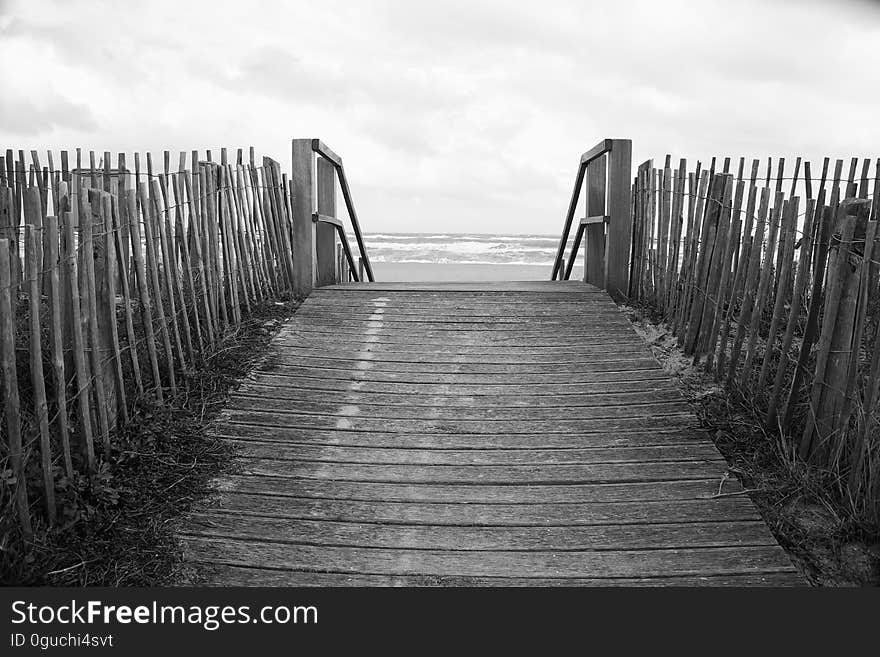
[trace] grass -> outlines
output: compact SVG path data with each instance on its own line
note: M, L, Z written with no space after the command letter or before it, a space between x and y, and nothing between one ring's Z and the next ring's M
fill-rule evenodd
M173 520L207 493L209 482L222 471L231 458L229 447L206 431L234 387L262 356L274 332L297 309L298 300L269 301L255 308L236 333L229 336L200 369L188 373L176 396L167 395L163 405L146 398L138 401L129 424L114 435L112 456L91 475L76 475L72 481L58 473L59 522L51 529L39 520L32 543L23 540L11 501L12 484L9 471L0 463L6 481L0 487L0 584L9 585L96 586L155 586L176 582L180 571L180 551L170 527ZM40 501L38 464L28 472L32 506ZM34 453L29 462L39 461Z
M627 313L639 333L644 337L667 372L675 377L703 426L729 464L729 473L739 479L774 534L809 582L815 585L880 585L880 527L869 518L856 512L851 500L842 495L833 475L801 463L785 446L786 442L779 434L768 432L763 423L763 412L759 405L761 395L744 395L737 389L719 385L711 374L707 374L679 349L670 329L650 307L628 307Z

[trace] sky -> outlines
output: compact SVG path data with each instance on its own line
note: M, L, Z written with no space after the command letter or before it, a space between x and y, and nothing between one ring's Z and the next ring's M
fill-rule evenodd
M880 3L865 0L589 1L390 0L253 2L218 0L123 2L104 0L0 0L0 148L146 152L249 147L278 160L289 172L292 137L319 137L343 158L361 225L368 232L450 232L559 234L580 155L605 137L633 140L633 164L666 155L706 161L713 156L840 158L880 156Z

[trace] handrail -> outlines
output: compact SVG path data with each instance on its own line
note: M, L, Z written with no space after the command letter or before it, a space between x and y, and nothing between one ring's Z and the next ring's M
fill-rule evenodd
M319 139L312 139L312 150L330 162L335 168L344 200L352 225L353 230L368 281L374 283L374 276L372 268L363 239L356 212L354 206L349 185L341 157ZM340 235L352 275L355 281L360 281L355 268L344 229L341 224L337 224L337 229Z
M569 280L582 242L586 235L585 262L585 281L604 288L615 298L625 297L628 293L632 220L631 182L630 175L632 142L624 139L604 139L580 157L574 186L571 196L551 275L551 280ZM583 186L587 188L587 216L579 221L569 257L565 260L566 248Z
M360 280L351 251L343 223L340 219L326 215L320 214L316 212L311 216L314 223L326 223L332 225L336 228L354 282L360 282Z
M612 149L613 140L605 139L581 156L574 186L562 234L558 248L553 270L550 280L557 280L557 274L561 273L563 257L580 194L583 184L587 166L589 163L608 152ZM582 223L577 231L571 257L569 258L567 270L564 274L564 280L568 280L577 251L580 245L584 229Z

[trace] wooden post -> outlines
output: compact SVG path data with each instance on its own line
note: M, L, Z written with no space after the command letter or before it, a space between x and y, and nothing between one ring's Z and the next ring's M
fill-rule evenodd
M607 232L607 241L605 253L605 288L614 299L625 299L628 289L630 261L630 249L632 225L632 205L630 189L632 141L627 139L613 139L608 164L608 196L607 213L610 217Z
M33 404L40 436L41 461L45 499L48 520L51 526L55 523L56 513L55 494L49 428L49 418L42 361L40 311L40 282L39 264L41 255L38 251L39 242L34 225L25 224L25 252L26 278L28 286L29 309L30 364L33 393Z
M136 199L137 191L131 190L126 193L125 203L128 209L127 214L133 259L134 277L140 303L140 310L147 351L157 398L161 402L163 401L162 386L159 369L149 292L149 286L141 243L140 225Z
M112 373L108 357L109 334L107 325L102 321L99 325L99 318L106 318L105 310L107 303L106 289L103 285L106 271L105 254L102 243L94 238L95 226L95 218L100 216L100 193L98 189L89 189L88 194L88 201L84 195L80 199L82 238L81 250L83 254L83 287L86 304L86 322L89 339L91 369L94 380L93 388L98 418L98 425L102 440L105 456L110 457L109 436L111 425L111 418L115 418L115 400L112 395ZM99 221L98 230L103 232L103 222ZM97 285L100 279L102 288ZM99 306L103 312L98 311Z
M813 410L800 446L802 457L810 457L820 463L824 463L832 443L836 446L844 438L836 431L846 391L854 324L857 308L859 280L859 257L852 257L855 240L864 240L870 205L869 200L848 198L839 207L838 226L842 226L840 240L831 247L835 257L829 258L828 284L822 329L819 339L816 368L811 401ZM814 438L814 429L818 439Z
M292 159L293 195L292 201L293 209L293 294L304 296L310 293L316 283L317 269L315 245L316 227L312 220L313 209L313 195L312 190L314 165L311 139L293 139Z
M6 239L0 239L0 370L2 370L2 385L8 442L9 458L16 481L15 492L16 507L24 536L29 540L33 535L27 495L27 485L22 450L20 404L18 389L15 350L15 307L12 301L12 259L10 255L10 242Z
M54 389L57 411L57 425L61 443L66 474L70 479L73 475L73 470L68 428L68 416L66 398L66 382L64 356L62 337L61 304L61 295L59 271L59 241L58 222L56 216L48 216L44 224L46 234L44 254L49 272L48 287L51 359L53 371Z
M331 285L336 282L336 227L325 223L318 223L315 227L315 256L318 268L316 285ZM322 157L318 157L318 181L317 185L318 205L318 213L332 217L336 217L336 169L332 163Z
M586 219L591 222L585 226L584 281L600 287L605 287L605 258L606 236L605 232L606 196L607 155L603 155L588 163L586 170Z

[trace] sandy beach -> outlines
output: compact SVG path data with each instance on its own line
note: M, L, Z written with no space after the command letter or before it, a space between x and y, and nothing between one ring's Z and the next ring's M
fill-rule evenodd
M501 264L433 263L399 263L379 262L373 264L375 279L383 282L422 281L526 281L549 280L553 264L539 265ZM582 278L582 268L576 267L572 273L571 279L576 280Z

